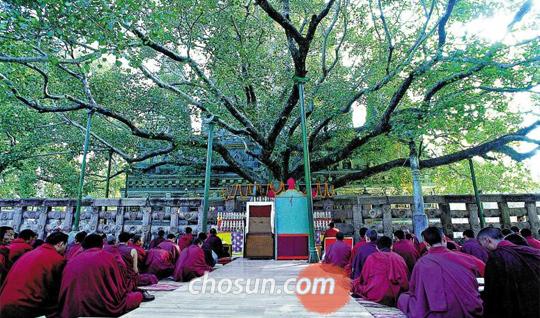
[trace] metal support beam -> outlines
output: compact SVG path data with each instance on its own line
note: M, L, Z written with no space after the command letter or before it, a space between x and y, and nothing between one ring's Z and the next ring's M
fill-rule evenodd
M209 195L211 174L212 160L213 135L214 131L214 127L213 116L206 120L208 121L208 139L207 148L206 169L205 173L204 194L204 199L202 213L199 217L201 228L200 230L204 233L208 232L207 231L207 217L209 210Z
M72 228L73 231L78 231L79 229L80 213L82 197L85 176L86 168L86 162L89 145L90 142L92 117L94 112L93 110L89 110L87 116L87 121L85 135L83 150L83 154L80 173L77 201L75 214L74 221Z
M420 174L419 163L416 147L414 141L409 142L410 154L410 164L413 182L413 200L414 204L413 215L413 226L414 232L419 242L422 242L423 240L421 233L428 227L428 219L424 209L424 202L423 198Z
M477 182L474 168L474 164L471 157L468 160L470 170L471 178L473 186L476 203L478 210L478 215L480 222L480 227L483 228L486 226L485 219L482 202L481 203L480 194L478 189Z
M309 263L317 263L319 259L315 246L315 235L313 213L313 202L311 182L311 178L310 161L306 119L304 97L304 84L307 80L307 78L294 77L298 85L301 122L302 136L303 147L304 169L304 176L306 188L308 221L309 231L309 238L308 242L309 246Z

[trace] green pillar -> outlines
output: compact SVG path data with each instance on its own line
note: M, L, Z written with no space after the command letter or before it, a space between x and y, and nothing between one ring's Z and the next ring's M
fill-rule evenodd
M78 231L79 229L80 213L82 197L84 182L86 166L86 160L90 141L91 123L94 110L89 110L87 116L87 121L85 135L83 150L83 156L81 166L80 176L79 181L77 201L74 222L72 228L73 231Z
M299 94L299 99L301 122L302 136L304 160L304 176L306 188L309 232L309 263L317 263L319 259L315 246L315 235L313 215L313 203L311 181L310 161L308 140L304 99L304 84L308 79L304 77L294 77L295 80L298 86Z
M471 157L468 160L469 164L470 172L473 185L474 193L477 206L478 210L478 214L481 228L484 228L486 224L483 210L483 206L481 201L479 192L474 168L474 164Z
M108 164L106 176L105 194L105 198L109 198L110 182L110 176L112 164L112 160L113 152L112 150L109 150L108 157Z
M423 242L423 238L421 234L428 226L428 219L425 213L421 182L419 165L419 161L414 141L409 142L410 152L410 166L412 175L413 183L413 200L414 204L413 215L413 226L414 232L419 242Z
M200 222L201 226L201 231L205 233L207 232L207 217L209 209L209 200L210 180L211 176L212 156L213 138L214 128L213 117L211 117L207 120L208 122L208 139L207 148L206 169L205 174L204 195L204 199L202 213L199 217Z
M125 183L124 194L124 198L127 198L128 196L128 184L129 172L127 169L125 172Z

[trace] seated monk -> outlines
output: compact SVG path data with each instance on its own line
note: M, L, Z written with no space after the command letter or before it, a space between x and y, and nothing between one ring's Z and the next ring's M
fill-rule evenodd
M119 316L138 307L143 299L142 292L135 292L127 285L120 266L114 255L102 249L103 243L102 237L97 234L89 234L82 243L83 250L66 264L63 274L59 296L59 306L58 317L65 318L87 316Z
M473 230L469 229L463 232L464 241L462 247L461 252L471 255L476 257L485 263L487 262L488 257L488 253L487 249L480 245L478 241L475 237Z
M527 242L529 246L538 249L540 249L540 241L534 238L530 229L526 228L522 229L521 229L520 233L522 237L524 237Z
M16 263L12 267L0 292L0 317L6 318L15 317L35 317L45 315L50 315L57 310L57 298L61 280L62 272L65 262L63 255L67 245L68 235L60 232L53 232L46 238L46 243L37 248L22 255Z
M361 227L359 231L359 235L360 239L353 247L351 252L351 256L349 260L349 264L347 264L345 268L346 272L350 274L352 271L352 263L354 259L359 248L368 243L367 242L365 236L365 235L368 229L364 227Z
M341 268L345 268L345 266L349 263L351 254L351 247L343 242L344 234L339 231L336 235L336 242L329 247L325 254L323 262L325 263L332 264Z
M211 228L213 229L210 229L210 234L209 236L204 243L205 247L209 248L216 254L218 259L224 257L226 257L231 256L224 250L222 240L217 235L217 231L215 228Z
M367 259L363 267L360 277L352 282L352 292L357 294L367 300L372 301L389 306L395 306L397 300L400 293L408 290L408 271L406 261L398 254L391 251L392 241L389 237L384 236L377 240L377 245L378 251L370 255Z
M417 250L412 241L406 239L405 234L403 230L398 230L394 232L395 242L392 247L393 251L401 256L406 262L409 274L413 272L412 271L416 262L420 256Z
M436 227L429 227L421 233L428 247L428 253L420 258L415 265L409 284L409 291L400 295L396 306L409 317L446 317L450 318L459 317L482 317L483 309L476 279L479 275L480 270L472 257L465 254L459 255L447 249L441 233Z
M218 259L217 254L216 254L207 246L203 244L202 248L204 252L205 256L205 260L207 265L213 268L216 264ZM206 233L200 232L197 238L204 242L206 241L207 237Z
M366 233L366 238L367 244L366 244L359 248L354 260L353 259L351 270L351 278L354 279L358 278L360 275L364 264L367 259L367 257L373 253L377 252L376 242L378 237L378 234L376 230L368 230Z
M180 251L179 246L175 243L176 238L174 234L171 233L167 235L167 239L158 245L158 247L170 253L172 258L173 263L175 263L179 255Z
M131 239L128 242L128 246L129 246L133 248L137 251L137 256L138 260L137 263L139 268L139 272L142 272L144 269L147 253L145 249L143 247L143 240L141 236L142 235L132 235Z
M161 242L165 241L164 234L165 236L165 232L164 230L160 230L158 231L158 235L156 238L152 239L150 243L149 248L150 249L157 247Z
M190 227L186 227L185 230L185 234L181 236L178 240L178 244L180 251L184 249L185 248L190 246L194 238L192 234L192 228Z
M489 227L481 230L477 236L480 244L491 251L486 265L485 278L485 289L483 294L485 313L485 317L495 318L504 317L520 318L531 317L540 317L540 250L531 247L516 245L504 239L500 229Z
M13 240L9 246L9 260L12 265L19 257L21 257L25 253L33 249L32 245L34 240L37 238L37 234L33 231L29 229L25 229L20 232L18 238Z
M82 232L77 233L75 237L75 241L73 243L69 244L65 253L65 257L67 261L68 260L72 258L80 252L82 251L81 248L81 244L87 235L88 234L84 231L80 231Z
M191 280L197 277L203 276L205 272L210 272L213 268L207 265L205 258L204 252L202 248L203 243L200 239L196 239L191 246L183 250L180 254L180 256L176 264L175 269L173 275L175 281L181 281L186 282Z
M143 286L155 284L159 281L156 276L152 274L142 273L144 274L139 274L139 268L138 263L139 259L137 250L132 246L128 245L131 236L130 233L123 232L118 235L118 249L127 267L128 283L128 287L130 287L130 290L135 290L137 286ZM144 292L144 297L153 297Z

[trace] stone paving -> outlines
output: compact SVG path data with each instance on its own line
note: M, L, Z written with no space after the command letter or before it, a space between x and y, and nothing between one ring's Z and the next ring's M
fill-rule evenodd
M248 294L244 292L239 294L228 293L230 294L209 293L209 287L206 293L194 294L190 293L187 283L178 283L163 279L160 283L175 284L179 287L173 291L150 291L157 297L154 301L142 304L141 307L123 316L124 317L232 317L336 317L361 317L366 318L373 317L377 318L388 317L404 317L399 310L360 300L351 297L348 303L338 311L332 314L323 316L306 310L295 295L279 294ZM221 278L238 279L274 278L277 286L282 286L287 279L297 276L300 271L308 265L303 261L251 260L240 258L225 266L220 267L209 274L209 278L214 278L218 283Z

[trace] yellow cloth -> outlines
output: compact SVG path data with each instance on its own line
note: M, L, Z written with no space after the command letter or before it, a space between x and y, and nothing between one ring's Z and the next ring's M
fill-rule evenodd
M230 232L221 232L217 234L217 238L218 237L221 239L223 244L233 245L232 244L232 233Z

